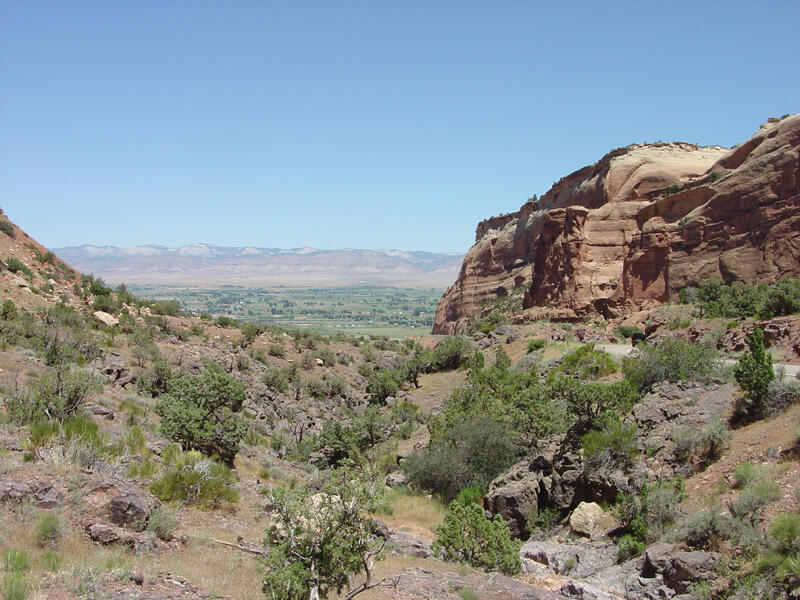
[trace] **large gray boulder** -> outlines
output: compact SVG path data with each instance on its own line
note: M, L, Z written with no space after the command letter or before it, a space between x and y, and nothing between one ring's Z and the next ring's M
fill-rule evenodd
M87 482L83 489L83 507L89 514L93 514L118 526L139 532L145 530L150 514L161 505L158 499L125 482L101 478L94 478Z
M529 541L523 544L520 551L524 572L540 575L555 574L579 578L584 578L615 564L617 556L617 547L611 542L594 542L579 540L575 540L561 543L553 541Z
M697 551L674 551L673 545L661 543L646 548L642 570L642 576L650 576L661 575L668 586L680 594L688 592L691 586L696 582L712 580L715 578L714 567L719 562L720 554Z
M548 492L544 481L549 467L549 463L526 460L516 464L507 472L494 480L490 483L488 492L484 498L484 508L494 515L501 515L508 523L512 537L522 537L527 534L527 523L531 514L540 509L540 497L548 497Z

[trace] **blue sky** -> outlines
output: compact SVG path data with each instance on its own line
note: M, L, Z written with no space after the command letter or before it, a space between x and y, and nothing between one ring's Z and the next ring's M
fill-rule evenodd
M87 243L116 245L209 243L277 247L348 247L464 251L471 245L478 220L517 209L531 194L543 194L560 177L600 158L609 149L640 141L675 140L730 146L745 140L767 117L800 111L799 40L800 2L345 2L104 2L0 1L0 206L27 232L49 247Z

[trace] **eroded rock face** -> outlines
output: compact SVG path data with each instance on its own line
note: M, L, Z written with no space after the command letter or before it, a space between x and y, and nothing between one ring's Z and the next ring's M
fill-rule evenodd
M144 531L148 519L153 510L160 506L158 499L143 492L135 486L121 481L99 478L94 478L86 483L83 489L83 505L88 513L94 514L118 526L139 532Z
M772 281L785 276L800 276L800 114L763 126L751 139L732 149L678 143L636 145L612 151L596 163L559 180L539 201L526 203L517 212L483 221L476 229L476 242L466 256L457 280L439 301L433 333L456 333L465 329L468 317L480 315L484 303L524 286L523 318L577 319L589 313L609 314L648 307L677 298L678 290L712 276L727 280Z

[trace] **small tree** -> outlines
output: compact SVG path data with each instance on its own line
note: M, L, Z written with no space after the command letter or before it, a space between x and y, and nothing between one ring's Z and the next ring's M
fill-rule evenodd
M15 319L17 315L17 310L13 301L9 299L5 299L2 304L2 306L0 309L0 319L8 321Z
M745 397L743 405L738 406L736 411L738 417L748 420L760 418L763 414L764 402L767 396L770 383L775 377L772 365L772 357L766 353L764 346L764 338L762 330L756 326L747 338L749 352L741 356L738 363L734 369L734 375L737 382L745 392Z
M388 370L375 370L370 376L367 391L370 395L370 404L385 404L387 399L391 396L395 396L399 389L396 372Z
M162 418L160 427L162 434L171 439L182 443L186 448L199 450L207 455L217 455L227 463L231 463L247 430L247 424L240 413L246 395L244 384L225 373L218 365L210 365L202 375L171 379L167 394L161 396L154 409Z
M521 541L511 539L508 523L499 515L495 515L493 520L486 519L482 507L463 495L450 504L443 524L436 528L437 538L433 545L434 552L444 559L463 563L476 567L501 572L507 575L514 575L521 571L520 551Z
M267 499L274 508L274 522L267 532L266 571L263 582L263 593L271 600L323 599L347 589L341 600L349 600L362 592L377 587L388 587L397 585L397 579L372 582L372 570L375 561L383 558L385 541L375 535L375 523L365 515L377 509L382 499L382 486L376 475L360 473L350 468L343 468L329 473L323 483L323 493L315 496L306 488L292 490L285 487L274 487L266 491ZM363 581L356 584L354 577L363 573Z

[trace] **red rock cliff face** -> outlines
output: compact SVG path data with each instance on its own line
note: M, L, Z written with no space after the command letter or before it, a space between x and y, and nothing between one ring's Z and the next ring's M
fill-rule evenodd
M772 281L788 275L800 276L800 114L763 126L751 139L732 149L678 143L637 145L612 151L596 163L559 180L537 203L526 202L518 212L490 219L477 225L475 244L466 256L458 278L438 304L433 333L455 333L464 329L470 316L480 316L486 302L507 294L520 285L525 289L521 319L576 319L593 312L612 314L674 300L679 290L708 277L719 277L727 281Z

